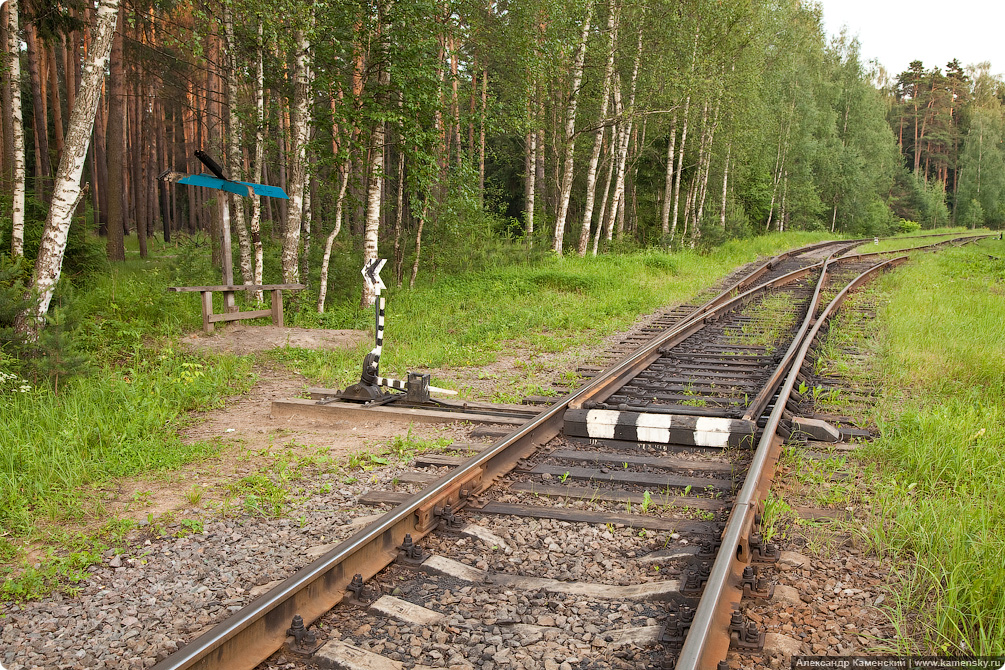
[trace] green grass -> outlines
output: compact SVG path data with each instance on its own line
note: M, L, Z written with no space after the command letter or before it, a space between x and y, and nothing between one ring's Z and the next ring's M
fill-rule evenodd
M902 560L906 576L902 595L891 613L902 638L901 649L945 653L1002 654L1005 648L1005 485L1005 327L1005 243L993 240L916 258L912 264L880 280L893 297L882 315L885 369L889 398L883 408L882 435L866 452L877 464L883 477L872 502L876 519L869 531L876 546Z
M981 232L962 227L947 227L937 229L919 230L908 234L895 237L881 239L878 243L868 242L856 248L853 253L866 253L896 251L938 243L941 239L929 236L936 235L944 235L949 238L966 236Z
M385 346L380 368L385 375L403 377L407 370L485 365L497 359L499 353L513 345L541 352L556 352L599 341L603 337L631 325L639 316L669 304L687 300L743 264L788 248L830 238L825 234L800 232L769 235L749 240L731 242L706 255L688 251L670 254L655 250L587 258L551 256L529 263L439 278L433 283L420 283L414 290L390 289L386 292ZM289 348L276 352L274 357L315 381L328 386L344 386L358 381L363 355L373 346L369 342L352 351L313 351ZM354 327L373 330L373 313L343 303L334 309ZM302 326L317 318L306 313L295 316ZM433 379L435 385L451 387L450 379Z
M48 540L39 524L93 518L101 513L99 488L113 478L173 468L216 451L215 444L184 444L176 433L189 411L217 405L224 396L252 385L251 360L232 356L201 356L184 352L172 344L176 336L200 323L198 310L178 295L164 290L175 279L161 261L128 261L111 273L90 276L85 287L62 286L54 303L68 325L55 356L77 360L70 378L49 379L0 350L0 401L0 534L7 543Z

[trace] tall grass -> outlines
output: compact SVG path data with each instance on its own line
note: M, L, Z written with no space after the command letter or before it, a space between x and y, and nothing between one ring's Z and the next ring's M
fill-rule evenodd
M55 306L73 326L60 345L62 349L48 354L81 360L70 380L50 381L32 377L27 367L0 351L0 372L16 383L0 384L0 539L32 536L38 521L80 518L100 511L98 496L86 493L111 478L178 466L212 449L207 445L186 445L176 433L185 412L217 403L225 395L250 385L250 361L234 357L201 357L172 348L171 338L200 322L198 309L165 289L171 279L169 272L132 262L107 275L92 275L83 288L64 286ZM33 384L22 385L24 375Z
M917 258L912 264L881 280L893 298L883 314L884 361L891 399L885 405L881 437L866 452L878 462L884 480L877 487L873 536L879 546L904 561L906 573L902 606L894 616L903 635L902 646L928 652L998 654L1005 652L1005 501L1005 299L1005 244L996 239Z
M423 281L414 290L390 288L385 294L387 302L384 353L381 360L382 370L400 376L408 369L482 365L494 361L503 349L515 344L531 351L550 352L595 341L634 322L639 316L669 304L690 299L740 265L785 249L829 238L825 234L797 232L771 235L728 243L705 255L691 250L670 254L656 250L582 258L549 256L532 261ZM372 344L353 352L316 352L297 349L282 350L277 356L313 379L329 385L343 385L358 380L362 355ZM332 307L342 324L373 331L373 311L359 309L355 294ZM295 317L299 325L316 325L316 315L301 312Z

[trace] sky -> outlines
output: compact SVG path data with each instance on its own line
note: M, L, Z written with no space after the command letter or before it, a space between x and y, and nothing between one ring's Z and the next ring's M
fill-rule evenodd
M860 41L863 60L877 59L893 76L905 70L912 60L921 60L927 70L937 66L944 70L947 62L956 57L964 66L990 60L992 73L1005 74L1005 0L957 0L938 2L931 0L818 0L823 8L824 24L828 35L838 35L844 25Z

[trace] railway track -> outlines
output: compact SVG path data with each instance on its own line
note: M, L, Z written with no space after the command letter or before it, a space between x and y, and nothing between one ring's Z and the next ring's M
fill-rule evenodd
M805 247L752 268L701 305L680 307L657 318L613 348L606 368L584 370L585 384L491 444L474 446L470 457L425 456L414 463L421 471L393 491L370 492L367 501L396 507L157 665L156 670L191 668L253 668L285 645L284 662L335 667L718 667L730 647L757 649L764 633L739 613L740 599L771 596L770 572L779 552L759 539L759 513L782 442L793 433L835 430L799 417L798 387L813 340L851 290L907 258L880 254L847 254L862 240ZM931 246L966 242L946 239Z

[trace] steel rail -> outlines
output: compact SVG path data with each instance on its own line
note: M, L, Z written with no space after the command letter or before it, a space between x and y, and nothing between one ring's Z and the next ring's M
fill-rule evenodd
M845 286L817 317L815 307L811 306L797 336L790 345L789 352L797 350L754 455L743 486L735 501L723 535L722 544L714 562L704 591L697 608L688 634L677 660L675 670L713 670L725 656L711 657L709 641L717 623L719 633L726 635L728 649L728 626L729 611L724 611L728 585L736 586L736 577L740 568L751 560L745 534L749 532L759 500L759 496L766 486L766 464L776 458L780 442L776 434L787 400L791 393L808 350L822 326L851 291L880 271L906 261L908 257L903 256L877 264L863 272ZM826 268L814 296L814 303L818 301ZM722 650L720 645L714 648L719 654Z
M153 667L157 670L186 670L190 668L250 670L282 646L292 617L298 613L308 625L341 601L355 573L367 580L393 561L406 533L416 542L437 526L439 514L449 505L453 510L463 505L467 498L488 488L494 479L504 474L539 445L557 436L563 427L565 410L590 398L643 369L659 356L659 349L672 340L687 336L704 325L704 320L772 287L781 285L812 272L820 263L787 274L732 297L743 279L726 289L676 326L639 347L634 353L600 374L593 381L537 415L513 433L484 450L328 552ZM752 272L759 276L785 258L834 243L829 241L780 254Z

